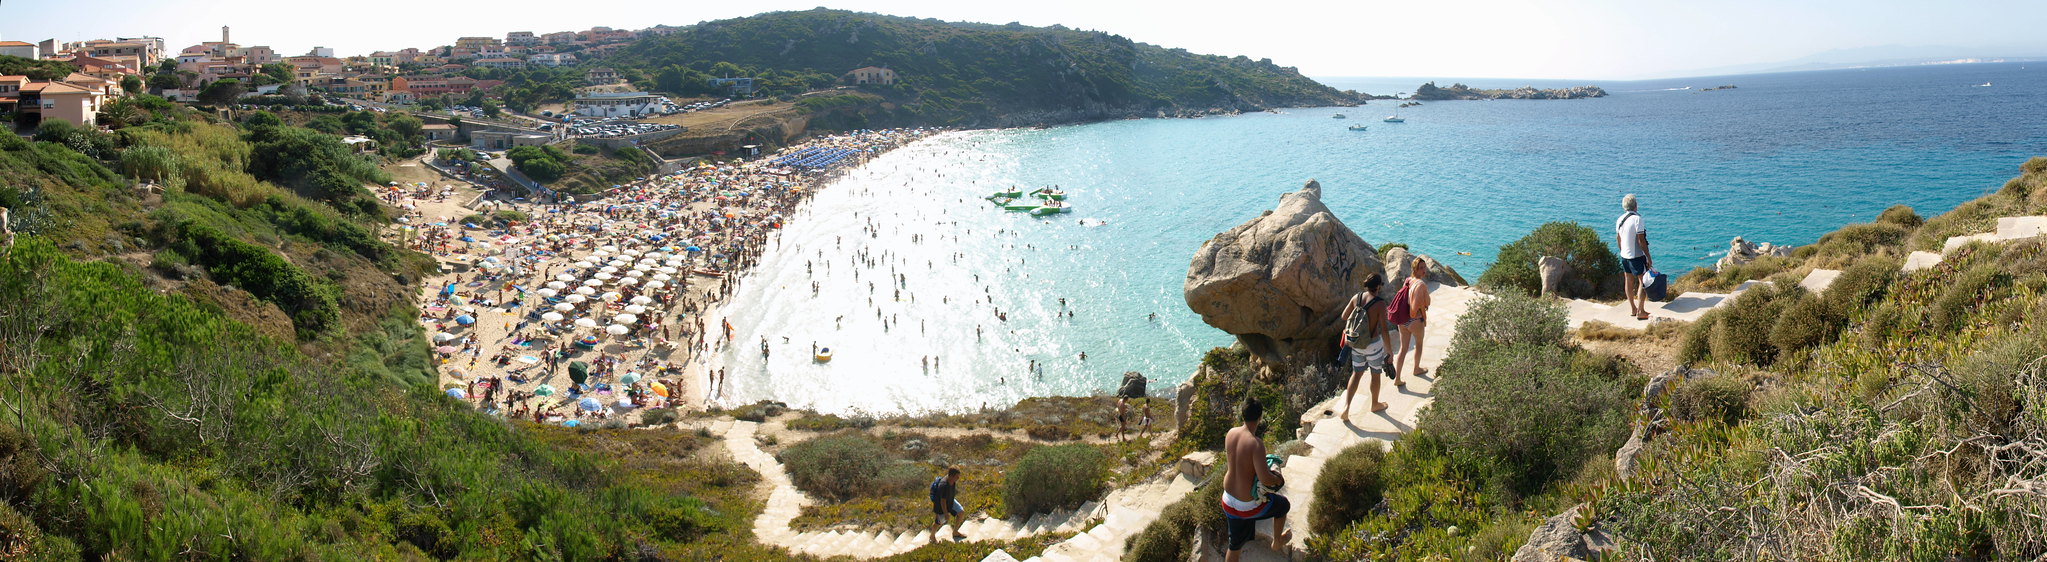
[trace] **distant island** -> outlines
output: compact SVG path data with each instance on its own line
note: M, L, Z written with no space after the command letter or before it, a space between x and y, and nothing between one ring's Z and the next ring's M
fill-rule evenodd
M1560 89L1539 89L1531 87L1525 87L1513 89L1475 89L1460 83L1445 88L1436 86L1434 82L1428 82L1417 88L1410 99L1428 101L1461 100L1522 99L1572 99L1605 97L1607 93L1601 88L1591 85Z

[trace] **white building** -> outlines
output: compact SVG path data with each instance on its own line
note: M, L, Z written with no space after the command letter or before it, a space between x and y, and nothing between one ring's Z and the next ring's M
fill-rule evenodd
M575 111L584 117L619 117L645 115L658 112L662 104L662 97L644 92L625 92L623 93L587 93L578 96L575 101Z
M528 56L528 63L536 66L553 67L572 65L577 62L576 56L572 53L542 53Z

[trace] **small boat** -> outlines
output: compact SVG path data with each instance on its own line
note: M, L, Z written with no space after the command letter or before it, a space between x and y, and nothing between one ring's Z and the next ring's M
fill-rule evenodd
M705 268L699 268L692 271L697 275L712 277L724 277L726 273L720 270Z
M1339 113L1332 115L1332 119L1346 119L1347 117L1346 115Z
M1986 82L1977 86L1978 87L1992 87L1992 82L1990 82L1986 81Z
M1364 125L1351 125L1346 128L1350 131L1365 131L1369 128Z
M828 347L821 347L814 355L814 361L821 363L827 363L831 361L833 355L831 349Z
M1381 121L1388 123L1403 123L1405 122L1404 118L1397 116L1389 116Z

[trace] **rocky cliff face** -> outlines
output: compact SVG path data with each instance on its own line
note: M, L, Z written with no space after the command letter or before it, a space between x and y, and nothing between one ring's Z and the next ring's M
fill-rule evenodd
M1356 294L1366 276L1383 271L1373 248L1335 217L1321 201L1321 185L1311 180L1302 189L1282 196L1277 208L1220 234L1203 245L1192 260L1184 288L1186 303L1208 324L1236 336L1261 361L1272 368L1297 355L1318 359L1334 352L1342 309L1347 299Z

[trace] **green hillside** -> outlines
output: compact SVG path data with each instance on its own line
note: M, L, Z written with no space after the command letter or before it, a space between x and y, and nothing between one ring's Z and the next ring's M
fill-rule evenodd
M899 73L896 86L863 86L888 97L895 107L883 115L907 123L992 126L1053 123L1138 116L1188 115L1278 107L1347 104L1356 99L1267 60L1196 54L1137 42L1107 33L1066 28L948 22L824 9L782 12L702 23L672 35L641 39L606 62L637 73L641 83L665 91L696 94L709 77L758 76L770 92L791 93L837 85L845 72L868 66L883 66Z

